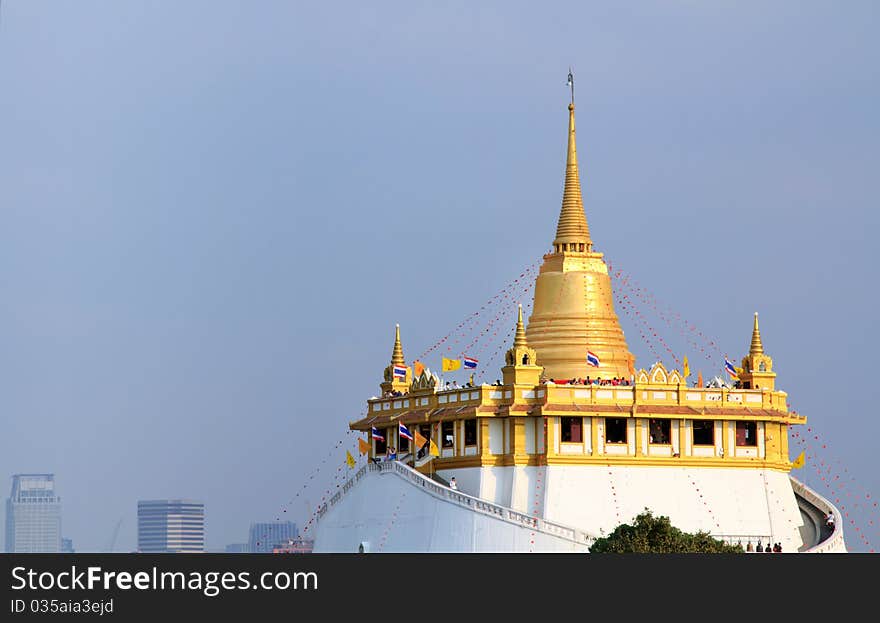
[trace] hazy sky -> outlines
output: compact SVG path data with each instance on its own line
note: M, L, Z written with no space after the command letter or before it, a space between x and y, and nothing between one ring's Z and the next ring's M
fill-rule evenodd
M808 416L819 458L858 495L880 496L877 396L878 145L880 141L880 6L875 2L386 2L70 1L2 0L0 39L0 496L7 497L13 472L55 471L63 505L64 531L78 550L103 550L122 517L117 551L135 548L137 499L187 496L206 501L208 546L246 541L249 522L284 515L303 523L343 458L333 448L373 394L389 359L395 322L400 322L407 360L416 357L541 257L553 239L563 183L570 64L576 73L579 157L588 220L597 249L737 359L747 352L753 311L760 311L763 341L794 408ZM671 327L655 324L671 348L708 374L711 366ZM880 546L878 511L863 499L853 515L874 546ZM618 308L637 365L650 366L654 357L629 318ZM487 361L504 343L490 333L469 353ZM796 474L831 498L813 463ZM849 547L866 549L851 530ZM508 331L512 312L497 322Z

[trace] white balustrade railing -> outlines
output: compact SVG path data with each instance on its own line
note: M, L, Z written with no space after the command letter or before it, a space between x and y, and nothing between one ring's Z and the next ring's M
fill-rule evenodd
M370 472L385 473L393 473L421 487L433 496L483 514L493 516L501 520L564 539L582 545L590 545L595 541L595 537L577 529L513 510L451 489L440 484L398 461L386 461L378 463L370 463L361 467L341 488L330 500L317 509L317 517L321 518L330 506L334 506L356 483Z
M832 511L834 518L834 528L831 535L826 539L806 549L803 553L820 553L845 552L844 531L842 525L842 518L837 508L815 491L793 477L789 477L796 496L801 498L819 510L823 516ZM817 534L821 534L821 522L816 528Z

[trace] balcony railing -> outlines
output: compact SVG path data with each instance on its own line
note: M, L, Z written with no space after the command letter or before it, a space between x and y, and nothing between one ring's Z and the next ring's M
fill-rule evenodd
M588 547L594 542L595 537L580 530L507 508L451 489L440 484L396 460L377 463L370 463L361 467L328 502L319 507L317 515L320 520L328 509L338 503L346 493L361 479L369 473L392 473L409 481L416 486L420 486L432 496L476 512L492 516L504 521Z

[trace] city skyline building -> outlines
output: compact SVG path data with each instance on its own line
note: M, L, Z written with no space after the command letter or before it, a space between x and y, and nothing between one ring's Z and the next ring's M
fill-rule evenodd
M9 553L57 553L62 551L61 520L61 501L55 490L55 476L49 472L35 474L16 474L12 476L12 485L10 495L6 502L5 551Z
M291 540L295 540L298 536L299 532L295 523L291 521L278 521L274 522L258 522L252 523L249 530L248 551L252 553L272 553L274 549L280 546L285 545Z
M205 551L205 506L202 502L186 499L138 500L138 552L147 553L189 553Z

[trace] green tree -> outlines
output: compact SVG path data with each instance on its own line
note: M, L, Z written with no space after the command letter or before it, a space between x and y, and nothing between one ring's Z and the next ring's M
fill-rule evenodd
M667 516L655 517L647 507L644 512L635 517L633 524L620 524L606 537L598 538L590 549L591 553L743 553L741 545L730 545L711 537L707 532L686 533L674 527Z

